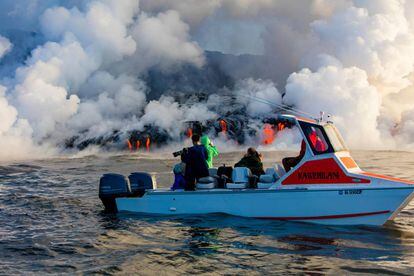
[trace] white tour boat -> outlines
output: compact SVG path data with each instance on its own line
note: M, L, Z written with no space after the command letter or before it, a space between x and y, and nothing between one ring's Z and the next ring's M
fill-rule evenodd
M414 182L366 172L357 165L346 148L338 131L332 123L289 115L279 115L280 118L297 127L306 145L306 152L301 161L287 173L280 165L267 169L266 174L261 176L252 188L249 168L234 168L232 174L224 185L218 188L217 184L220 179L216 169L211 170L211 177L200 180L195 191L157 189L155 181L149 174L141 172L131 174L128 178L118 174L106 174L100 179L99 195L107 211L171 215L222 213L238 216L267 219L301 221L326 224L347 225L383 225L386 221L391 220L407 205L414 196Z

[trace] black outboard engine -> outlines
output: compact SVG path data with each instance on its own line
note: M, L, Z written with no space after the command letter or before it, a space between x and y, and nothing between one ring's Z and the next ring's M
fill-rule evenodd
M109 173L103 175L100 180L99 189L99 197L105 207L105 212L117 213L117 208L115 198L120 197L131 196L131 189L129 180L125 176L118 174L113 173Z
M142 196L145 192L145 190L152 189L156 189L157 185L155 180L150 174L142 172L132 172L128 177L130 184L132 194L136 196Z

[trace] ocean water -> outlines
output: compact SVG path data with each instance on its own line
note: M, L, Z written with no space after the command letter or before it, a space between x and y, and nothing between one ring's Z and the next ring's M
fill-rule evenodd
M149 171L157 176L159 186L168 187L172 182L171 169L176 160L165 154L125 154L81 157L68 157L52 159L0 164L0 274L10 275L15 274L120 274L159 275L204 273L209 274L326 274L351 274L356 273L398 275L414 275L414 202L410 203L395 220L382 227L355 226L351 227L327 226L302 223L261 220L219 215L162 217L154 216L105 214L97 193L99 177L106 172L116 172L126 174L137 170ZM352 155L363 169L408 179L414 179L414 154L409 152L377 151L355 151ZM232 164L238 160L242 153L227 153L222 155L216 164ZM278 152L264 152L266 164L277 161L290 153Z

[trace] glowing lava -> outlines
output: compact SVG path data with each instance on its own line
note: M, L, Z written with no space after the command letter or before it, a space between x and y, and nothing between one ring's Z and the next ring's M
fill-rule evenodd
M273 125L267 124L265 124L263 129L262 132L263 137L262 142L262 144L267 145L271 144L274 142L275 138L275 131L272 126Z

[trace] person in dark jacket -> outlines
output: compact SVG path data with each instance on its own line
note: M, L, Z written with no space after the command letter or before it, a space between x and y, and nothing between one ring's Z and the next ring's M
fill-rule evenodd
M265 173L263 168L263 164L261 160L261 155L253 148L248 148L247 152L241 160L235 164L235 167L246 167L250 169L253 175L259 176Z
M206 148L200 144L200 137L198 134L194 134L192 137L193 146L184 151L182 155L182 161L186 164L185 175L186 185L185 190L194 190L196 181L200 178L209 176L208 166L207 164L208 154Z

